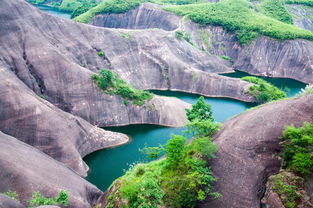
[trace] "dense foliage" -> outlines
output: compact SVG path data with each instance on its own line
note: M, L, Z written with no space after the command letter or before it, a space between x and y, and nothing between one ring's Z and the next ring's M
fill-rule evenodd
M313 0L286 0L284 1L288 4L301 4L309 6L313 6Z
M262 0L261 4L257 7L259 11L267 16L271 17L285 23L292 24L293 22L293 20L291 14L289 14L288 10L285 8L283 0Z
M313 163L312 159L313 153L313 124L305 123L302 127L298 128L294 126L290 126L285 130L283 134L283 138L284 142L282 144L283 148L283 152L282 156L283 160L283 166L301 175L305 175L311 173L313 169Z
M190 143L186 145L187 137L180 135L173 135L166 145L152 150L152 152L157 152L164 151L167 157L145 164L138 164L131 169L122 177L116 180L110 188L109 203L107 207L112 208L117 204L122 207L138 208L136 207L155 208L165 205L170 208L194 207L197 200L203 200L208 194L218 198L220 195L212 190L212 184L215 180L210 169L207 165L207 159L215 158L216 146L211 142L210 137L218 130L218 126L210 116L210 120L201 120L201 117L188 125L188 134L194 138ZM212 115L211 111L202 114L205 115Z
M177 6L171 6L165 7L166 10L173 12L181 16L187 16L193 21L202 25L209 25L221 26L228 31L236 33L240 43L244 44L255 38L260 34L281 40L294 39L300 38L304 39L313 40L313 33L307 30L301 29L293 25L282 22L258 12L254 12L252 4L245 0L223 0L217 3L210 3L196 4Z
M117 75L106 69L101 69L98 75L96 74L93 75L92 78L97 85L101 89L105 92L109 94L114 94L119 95L126 100L124 103L127 105L128 101L133 101L133 103L140 106L144 104L145 101L150 100L151 100L153 96L154 95L146 91L136 89L132 87Z
M95 7L92 8L86 12L79 16L74 19L79 22L88 23L96 14L103 13L123 13L129 10L139 6L141 3L145 1L146 0L105 0L107 1L103 1Z
M180 5L187 4L203 2L205 2L205 0L105 0L107 1L103 1L95 7L89 10L83 14L74 19L79 22L88 23L96 14L105 13L123 13L135 8L139 6L141 3L146 2L151 2L159 4L176 4Z
M308 199L309 193L305 189L305 181L306 176L312 174L313 166L313 123L304 123L302 127L298 128L294 126L289 126L284 130L282 138L283 142L281 143L283 148L282 153L282 167L281 171L277 174L270 177L267 184L268 187L272 187L272 190L278 194L282 202L286 208L306 207L313 207L313 205Z
M208 120L213 120L213 117L211 109L211 105L206 103L204 98L202 95L197 101L195 104L193 104L191 109L186 109L186 113L187 119L191 122L197 120L201 121Z
M39 192L38 191L33 193L31 199L28 200L29 205L28 208L31 208L43 205L57 205L68 206L68 199L69 199L67 191L63 190L61 190L56 198L48 198L44 196ZM4 193L2 193L15 200L19 202L18 195L15 191L10 190Z
M72 18L73 18L80 15L81 14L87 11L91 8L96 6L98 4L94 1L96 0L63 0L63 1L59 7L60 10L65 11L72 12L71 17Z
M286 97L286 93L269 83L262 79L255 77L249 76L245 76L247 77L242 77L241 79L248 82L254 83L256 85L251 86L249 89L249 93L255 97L256 98L256 102L260 104L272 101L281 99Z

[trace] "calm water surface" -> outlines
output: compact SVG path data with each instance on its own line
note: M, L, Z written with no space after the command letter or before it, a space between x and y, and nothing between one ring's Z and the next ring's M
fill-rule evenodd
M305 88L306 84L293 79L285 78L275 78L267 77L255 76L261 78L274 85L277 87L286 91L288 97L291 97L299 93L302 88ZM246 76L252 76L247 73L239 71L235 71L237 72L226 74L222 74L220 75L236 78L240 78Z
M71 18L71 14L66 12L61 11L56 8L47 6L45 5L33 5L35 6L41 10L55 16L65 19L69 19Z
M108 130L124 133L131 137L131 142L125 145L114 148L97 151L85 157L84 160L90 168L90 171L88 175L87 180L94 184L103 191L108 188L115 179L123 175L124 171L128 169L131 164L138 162L144 162L145 160L144 156L140 153L139 149L148 146L157 146L160 144L165 144L170 138L170 134L181 134L184 128L174 128L162 127L154 125L128 125L130 126L106 128ZM246 110L253 105L234 100L222 98L206 98L206 101L212 105L212 110L216 120L222 122L228 118ZM152 91L156 94L177 97L191 104L195 103L199 96L181 92L159 91Z

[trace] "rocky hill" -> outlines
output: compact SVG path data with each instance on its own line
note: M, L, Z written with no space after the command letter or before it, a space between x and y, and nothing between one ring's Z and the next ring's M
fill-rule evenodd
M24 205L32 192L39 191L53 197L62 189L68 190L71 197L69 207L93 207L103 193L93 185L83 179L87 174L88 168L81 158L96 150L126 143L129 139L126 135L103 130L100 127L147 123L167 126L183 126L186 122L185 109L191 105L175 98L155 96L141 105L137 105L130 100L126 102L121 96L106 93L95 84L91 77L101 69L106 68L134 87L143 90L168 90L188 92L214 97L227 97L249 102L255 99L246 92L252 84L238 79L225 77L219 74L232 72L236 69L259 75L293 78L308 83L313 83L313 43L308 40L290 40L282 42L261 35L249 45L243 45L238 42L236 36L219 27L202 26L166 11L156 4L146 3L123 14L97 14L88 25L62 19L43 13L24 0L0 0L0 132L0 177L0 193L12 189L17 190ZM220 132L215 137L215 143L219 146L218 157L212 163L213 171L219 179L215 187L224 195L224 200L214 200L208 199L198 207L259 207L265 181L268 176L278 170L279 162L277 158L279 137L284 126L291 124L301 125L304 121L312 121L312 95L301 97L269 104L257 109L246 112L226 122ZM15 204L1 195L0 203ZM190 34L190 38L177 38L177 31L183 35Z

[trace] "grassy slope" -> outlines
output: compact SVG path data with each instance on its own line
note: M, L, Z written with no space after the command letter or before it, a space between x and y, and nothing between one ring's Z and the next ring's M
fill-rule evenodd
M294 23L293 22L292 16L291 16L286 8L285 9L284 2L280 0L263 0L260 5L257 5L257 7L258 11L268 16L283 22L290 24Z
M202 2L207 1L205 0L106 0L101 3L97 6L93 8L81 15L74 19L76 20L76 21L84 23L88 23L96 14L101 13L123 13L134 8L138 7L141 3L146 2L151 2L159 4L186 4Z
M288 24L282 22L267 16L261 13L253 11L253 7L248 1L242 0L224 0L217 3L211 3L176 6L171 6L164 8L168 11L173 12L181 16L188 16L193 21L202 25L210 25L221 26L229 32L236 32L241 43L246 43L260 34L281 40L302 39L313 40L313 33L307 30L301 29L295 26Z

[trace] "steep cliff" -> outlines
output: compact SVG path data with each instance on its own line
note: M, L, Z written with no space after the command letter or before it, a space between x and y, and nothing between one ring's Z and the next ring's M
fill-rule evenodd
M271 103L255 109L247 111L224 123L218 134L213 137L214 141L219 147L216 159L214 159L210 165L214 174L218 179L215 188L224 196L219 200L207 199L197 207L210 207L221 208L230 207L253 208L260 207L260 200L264 193L265 183L268 176L278 172L280 168L280 163L278 156L280 150L279 141L285 126L293 124L300 127L305 122L313 122L313 94L307 96L303 96L292 99Z
M279 41L270 38L261 36L250 44L246 45L239 44L235 35L228 33L223 29L219 27L207 26L206 27L200 26L182 17L179 18L174 14L163 11L161 7L148 3L144 3L139 7L124 14L108 14L110 15L100 14L95 16L90 23L98 26L135 29L142 28L160 28L166 30L184 31L186 33L191 35L191 41L200 48L212 54L219 56L229 56L231 59L231 67L256 75L290 78L298 80L307 83L313 83L313 64L312 60L313 42L302 40ZM158 24L159 16L166 16L166 21L161 20L164 24ZM307 16L305 21L310 21Z
M305 29L313 31L313 17L312 19L313 12L313 8L308 6L302 5L287 5L287 7L289 11L292 15L294 20L294 23L298 26Z
M11 135L26 143L27 143L41 150L55 159L62 162L83 176L87 175L87 168L82 159L83 156L98 149L122 144L128 141L128 137L122 134L105 131L90 124L81 118L74 116L59 109L43 99L39 97L22 83L15 75L15 74L6 68L0 66L0 77L2 81L0 83L0 92L1 96L0 103L0 130L7 134Z

